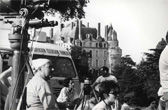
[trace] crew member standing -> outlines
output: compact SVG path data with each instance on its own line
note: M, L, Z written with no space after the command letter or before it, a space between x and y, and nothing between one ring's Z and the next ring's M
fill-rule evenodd
M59 110L58 105L57 107L56 101L54 97L52 88L48 81L49 81L51 76L52 76L52 72L53 66L50 60L46 59L37 59L32 61L32 64L35 70L35 74L32 79L28 82L27 87L27 110Z
M165 102L165 110L168 110L168 45L166 45L160 56L159 62L159 66L160 78L160 83L162 87L162 90L163 94L162 98ZM166 41L168 44L168 31L166 37Z
M105 66L101 67L100 70L101 76L98 77L95 82L91 85L93 89L96 89L94 90L99 91L99 85L104 81L111 81L111 80L117 83L117 78L114 76L110 74L109 73L109 68Z

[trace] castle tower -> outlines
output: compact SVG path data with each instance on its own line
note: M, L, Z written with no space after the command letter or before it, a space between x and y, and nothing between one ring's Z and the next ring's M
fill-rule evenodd
M107 29L109 29L105 32L107 32L106 36L107 34L107 41L109 45L108 50L109 56L108 54L109 58L110 68L112 70L114 70L114 68L116 65L120 65L121 60L122 50L119 46L118 40L117 37L117 33L113 28L111 24Z

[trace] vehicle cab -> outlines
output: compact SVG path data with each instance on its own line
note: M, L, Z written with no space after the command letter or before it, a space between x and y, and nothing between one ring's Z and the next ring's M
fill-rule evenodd
M54 90L54 93L57 95L59 95L59 93L63 86L59 83L62 81L66 78L69 77L73 78L75 85L75 87L78 93L80 92L80 87L78 75L76 71L76 69L74 63L72 59L69 51L65 48L58 46L54 44L44 43L39 43L37 42L32 45L35 45L35 48L33 48L33 54L32 59L42 58L46 58L51 60L54 66L54 73L53 78L51 78L50 82Z
M55 96L59 95L60 90L62 89L63 85L60 84L61 81L68 77L72 77L74 81L76 90L77 90L78 94L79 94L81 89L79 80L77 72L73 61L69 51L65 48L59 46L55 44L48 43L42 42L30 41L28 47L30 51L29 52L29 59L46 58L50 59L52 62L54 66L54 73L53 78L51 78L50 82L53 88ZM1 38L0 45L0 73L2 72L11 66L10 60L13 53L13 51L10 47L10 44L8 40L8 33L10 32L9 28L6 28L0 27ZM29 78L31 78L33 76L30 74ZM31 64L31 61L30 62Z

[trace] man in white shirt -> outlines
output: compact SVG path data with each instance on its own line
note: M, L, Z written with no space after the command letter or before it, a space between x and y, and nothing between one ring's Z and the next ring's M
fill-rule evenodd
M167 110L168 108L168 45L166 45L160 56L159 62L159 66L160 78L160 82L162 87L163 95L163 100L167 101L166 102L165 106L166 104L165 110ZM168 44L168 31L166 37L166 41Z
M104 66L100 68L101 77L100 75L92 85L92 88L95 89L97 90L95 91L99 91L99 86L103 81L107 81L112 80L117 83L117 78L114 76L110 74L109 73L109 68L105 66Z
M34 67L35 72L35 76L28 82L27 87L27 110L59 110L58 105L57 107L56 101L54 97L52 88L48 81L50 80L50 75L51 77L52 73L53 66L50 60L46 59L35 59L37 60L33 60L32 63Z

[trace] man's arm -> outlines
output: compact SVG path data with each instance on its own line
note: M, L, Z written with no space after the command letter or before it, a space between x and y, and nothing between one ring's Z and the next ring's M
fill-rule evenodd
M100 79L100 75L96 80L96 81L90 86L94 89L96 85L101 81L99 81Z
M66 88L62 88L59 95L57 99L57 102L63 102L61 103L67 102L68 98Z
M90 86L94 89L95 87L98 83L96 81Z

